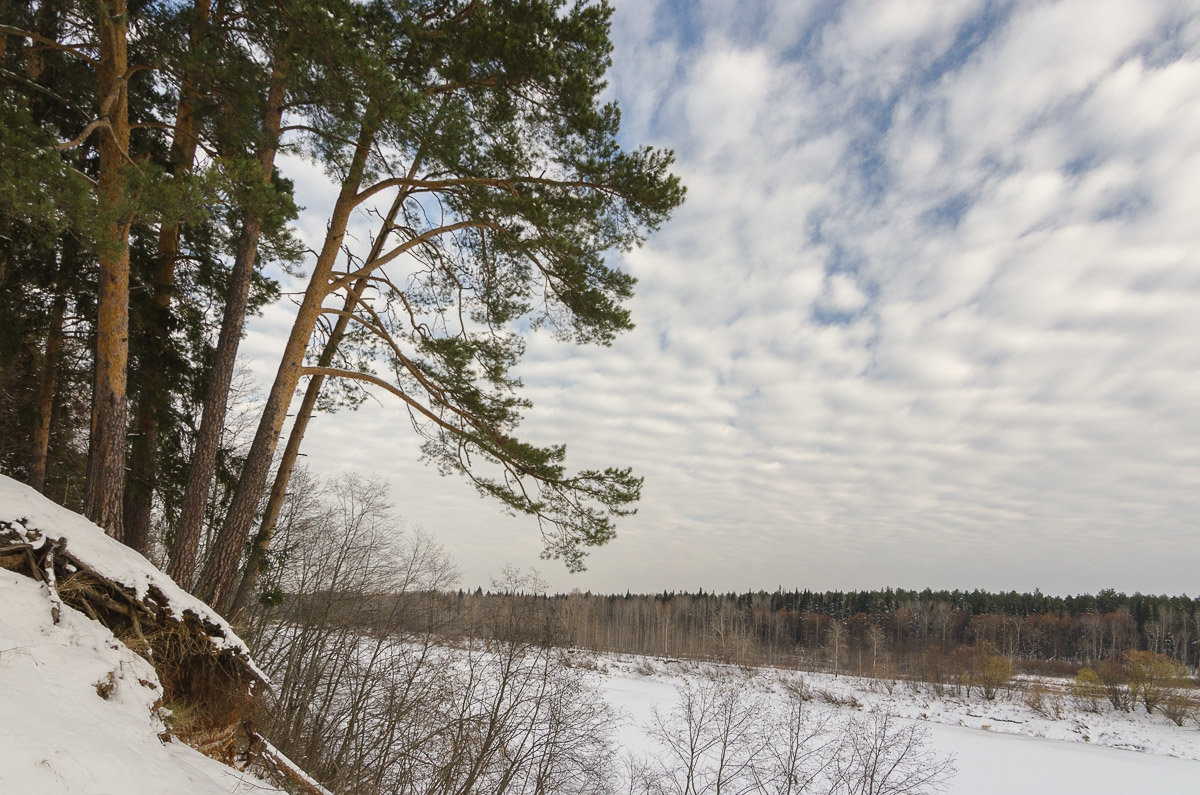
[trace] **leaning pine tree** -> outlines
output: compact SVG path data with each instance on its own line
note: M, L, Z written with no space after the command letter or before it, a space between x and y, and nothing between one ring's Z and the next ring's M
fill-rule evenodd
M663 222L684 197L669 153L649 148L626 151L617 144L618 110L599 101L610 53L610 9L604 2L568 4L559 0L458 1L422 3L376 2L356 7L359 44L348 67L358 82L337 108L312 114L305 122L340 188L312 274L227 516L198 579L197 593L225 611L293 394L303 376L354 380L387 391L406 404L426 457L446 472L459 472L509 509L537 517L548 554L580 569L586 547L612 538L614 517L628 513L642 482L627 468L569 473L562 446L538 447L514 437L524 401L510 372L524 347L517 328L549 327L564 339L605 344L632 324L623 303L632 295L633 278L605 264L606 251L630 248ZM386 377L348 363L352 357L336 356L306 366L306 354L323 316L348 316L351 339L370 339L389 368ZM381 232L387 239L365 260L351 258L338 269L346 230L355 210L381 202L401 208ZM361 300L344 297L365 281L370 286Z

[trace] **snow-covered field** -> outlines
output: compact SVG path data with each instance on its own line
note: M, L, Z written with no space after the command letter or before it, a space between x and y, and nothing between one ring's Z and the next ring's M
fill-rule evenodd
M8 793L217 793L276 791L262 782L237 773L179 743L159 740L163 727L149 707L156 697L154 674L146 662L115 641L111 633L70 608L57 626L50 623L44 586L10 572L0 571L0 754L0 791ZM889 694L865 679L771 671L749 674L746 686L780 696L784 679L800 676L810 689L860 701L860 708L830 706L817 697L807 703L811 709L852 714L878 707L922 722L934 752L955 755L958 772L949 791L964 795L1185 793L1200 792L1200 732L1194 727L1177 727L1157 716L1079 713L1064 721L1047 721L1014 701L937 700L899 685ZM653 749L644 729L653 720L653 709L668 710L685 679L730 674L708 666L599 656L594 662L602 669L594 679L621 717L616 738L623 749L636 753ZM98 696L97 683L113 684L107 699Z
M783 698L783 681L799 677L814 694L806 707L846 717L878 708L916 722L927 731L928 744L937 755L954 754L957 772L948 791L960 795L1126 795L1133 793L1200 793L1200 727L1178 727L1159 715L1106 711L1096 714L1069 709L1061 721L1039 716L1012 694L988 703L978 696L969 700L947 696L940 699L899 682L890 692L874 680L824 674L763 671L747 674L728 669L748 677L747 686ZM721 669L680 662L601 656L594 663L601 671L599 682L611 704L623 713L620 745L634 752L653 747L643 728L653 723L655 707L664 712L677 699L677 688L688 678L702 678ZM818 693L859 701L861 707L831 706Z

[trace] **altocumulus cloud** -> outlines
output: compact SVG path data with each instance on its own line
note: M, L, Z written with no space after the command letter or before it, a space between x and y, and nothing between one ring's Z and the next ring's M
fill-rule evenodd
M639 280L634 331L609 348L572 349L535 334L520 372L535 403L525 431L535 441L567 441L573 466L633 465L646 479L644 501L613 544L592 554L591 572L571 577L549 563L542 567L554 587L604 589L929 586L1194 592L1200 493L1200 227L1200 15L1183 3L1089 0L1055 2L645 2L616 2L611 94L622 106L628 141L673 147L689 190L687 203L663 231L622 261ZM465 486L422 469L398 408L383 398L357 413L318 419L306 447L313 469L374 471L391 478L400 513L442 536L473 586L504 561L529 566L540 547L530 523L504 517ZM307 174L302 202L319 207L320 178ZM250 351L268 347L252 334Z

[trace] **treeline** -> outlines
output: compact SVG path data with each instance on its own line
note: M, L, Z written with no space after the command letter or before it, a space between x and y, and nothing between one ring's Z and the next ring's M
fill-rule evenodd
M550 554L577 568L588 546L605 543L639 494L641 480L625 467L571 472L562 445L530 445L517 437L525 401L513 373L530 329L547 328L565 341L604 344L632 325L626 306L634 279L611 265L610 252L633 247L664 221L684 197L668 151L620 145L618 109L603 99L611 10L605 3L550 0L327 0L136 2L130 0L0 0L0 471L85 514L114 537L160 561L174 579L228 616L245 608L262 571L307 425L316 410L361 402L367 389L389 393L408 407L417 448L443 472L463 474L484 494L538 523ZM238 381L238 349L249 317L280 294L272 274L308 274L269 390L251 401ZM324 237L308 251L297 232L293 185L280 171L284 154L314 162L332 182Z
M740 593L550 594L534 575L507 570L489 590L447 590L449 576L433 588L417 588L426 611L421 624L403 625L413 632L435 630L452 640L476 634L479 615L521 615L499 639L616 653L787 666L934 680L978 659L1000 656L1020 670L1073 676L1082 668L1108 662L1121 665L1133 650L1160 655L1195 672L1200 664L1200 600L1185 596L1122 594L1108 588L1093 595L1051 596L1040 593L887 589L875 591L763 591ZM278 607L293 616L305 614L308 586L286 574L293 561L309 554L307 534L320 532L338 539L337 527L362 524L361 515L384 524L391 521L384 487L349 475L322 487L302 474L299 486L286 502L277 543L259 588L260 615L269 618ZM370 628L375 616L402 613L401 603L413 600L413 585L395 589L384 577L371 589L346 586L334 577L325 588L341 600L328 619L354 632Z
M451 612L468 609L475 603L518 601L542 616L541 623L557 627L557 642L600 651L787 665L796 664L842 671L915 674L964 648L989 648L1031 669L1073 674L1077 668L1142 650L1164 655L1195 671L1200 661L1200 604L1187 596L1124 595L1107 589L1095 595L1056 597L1039 593L887 590L858 592L764 591L740 594L668 593L653 595L596 595L589 593L539 595L479 591L445 595L445 609Z

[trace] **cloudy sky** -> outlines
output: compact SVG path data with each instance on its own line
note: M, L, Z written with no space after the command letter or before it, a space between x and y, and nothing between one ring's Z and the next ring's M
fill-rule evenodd
M357 412L318 416L305 443L309 468L329 474L349 470L383 477L400 516L436 535L458 562L465 586L483 585L503 564L537 568L554 589L628 590L922 587L1200 593L1200 10L1194 0L1082 0L1051 2L932 0L660 2L617 0L611 90L622 107L626 141L674 148L689 199L663 231L621 261L640 281L632 307L638 328L608 348L574 348L537 336L520 370L535 406L524 427L533 442L566 441L572 466L632 465L646 480L640 509L579 576L537 557L541 544L532 522L503 515L464 483L421 466L407 419L387 396ZM321 181L309 167L289 161L302 189L307 235L323 232ZM256 370L272 368L270 335L290 310L277 306L257 324L245 348Z

